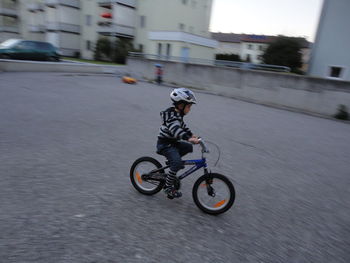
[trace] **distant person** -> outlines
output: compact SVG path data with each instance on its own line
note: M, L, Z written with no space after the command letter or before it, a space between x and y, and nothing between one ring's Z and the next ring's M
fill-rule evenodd
M163 70L162 65L158 64L156 64L156 83L157 81L158 85L161 85L163 81Z
M184 168L181 157L193 151L193 147L191 144L197 144L200 142L198 137L193 134L183 121L183 117L189 113L193 104L196 104L196 99L192 91L185 88L176 88L171 92L170 96L173 103L174 107L171 107L160 113L162 122L157 143L157 153L166 157L169 162L170 170L166 177L166 183L164 191L170 199L182 197L182 193L177 190L174 184L176 179L176 175L178 171Z

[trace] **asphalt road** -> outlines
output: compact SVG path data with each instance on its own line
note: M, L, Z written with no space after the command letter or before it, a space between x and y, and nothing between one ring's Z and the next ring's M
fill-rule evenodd
M201 173L184 180L182 189L183 197L178 200L168 200L163 193L152 196L143 196L133 189L129 179L129 168L136 158L147 155L163 159L155 154L155 143L160 121L159 112L168 106L170 88L144 83L133 85L123 84L118 77L80 74L26 73L0 73L0 262L37 262L41 263L72 262L96 263L113 262L303 262L350 262L350 124L324 119L197 92L198 103L185 120L193 132L218 145L221 151L220 162L212 170L227 175L235 184L237 196L234 206L225 214L218 216L205 215L195 205L191 196L192 184ZM209 163L214 164L219 153L213 145ZM188 158L200 156L198 147Z

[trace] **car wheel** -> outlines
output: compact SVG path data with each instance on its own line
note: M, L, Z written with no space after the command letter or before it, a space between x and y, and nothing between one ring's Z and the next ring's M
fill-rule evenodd
M11 57L10 56L6 54L2 54L0 57L2 59L11 59Z
M53 56L51 56L46 59L51 62L56 62L57 60L57 58Z

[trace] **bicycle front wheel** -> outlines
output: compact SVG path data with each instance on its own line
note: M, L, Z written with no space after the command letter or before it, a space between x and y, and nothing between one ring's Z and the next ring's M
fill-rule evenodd
M157 160L151 157L141 157L134 162L130 170L130 178L132 183L136 190L143 194L148 195L152 195L158 193L162 189L164 185L164 181L158 181L149 179L145 179L152 171L161 168L162 166ZM163 172L165 171L160 171Z
M220 174L214 173L210 173L200 177L195 183L193 187L192 193L193 199L195 203L203 212L214 215L220 214L225 212L230 209L234 202L235 198L235 190L233 185L229 179L225 176Z

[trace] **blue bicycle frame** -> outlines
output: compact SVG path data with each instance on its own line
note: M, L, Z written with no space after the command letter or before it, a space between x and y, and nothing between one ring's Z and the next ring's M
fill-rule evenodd
M204 153L208 153L209 151L205 145L203 141L201 141L200 144L202 148L202 159L188 160L183 160L183 164L186 165L195 165L189 169L179 176L178 179L181 180L188 176L189 175L203 167L204 167L204 171L206 175L208 172L207 166L206 159L204 156ZM155 173L161 171L170 167L168 160L166 163L166 166L160 168L152 171L152 173Z
M186 171L178 177L181 180L188 176L189 175L203 167L204 167L205 170L205 172L207 167L206 160L204 157L203 159L189 160L184 160L184 165L194 165L194 166L190 168L190 169Z
M181 180L203 167L206 174L208 172L207 167L206 159L204 158L200 159L190 160L183 160L183 164L186 165L195 165L189 169L179 176L178 179ZM153 173L166 169L170 167L170 164L169 166L167 161L166 163L167 165L158 169L152 171Z

